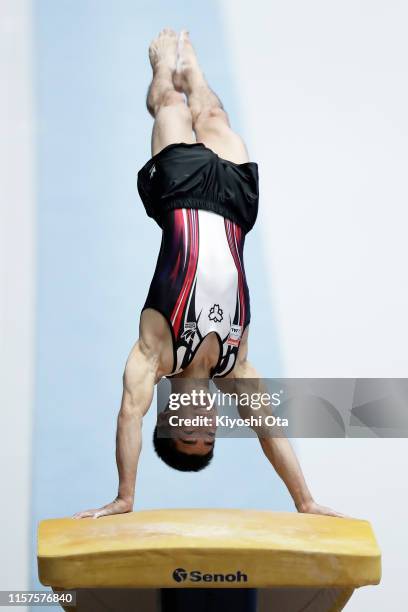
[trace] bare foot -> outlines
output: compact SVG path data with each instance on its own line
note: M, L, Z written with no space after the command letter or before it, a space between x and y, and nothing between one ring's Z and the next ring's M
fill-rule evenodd
M173 72L176 66L177 52L177 45L178 41L176 32L169 28L164 28L159 34L151 43L149 49L149 58L153 71L157 70L159 66L168 68Z
M187 93L192 89L193 82L205 82L204 76L199 65L198 59L189 37L189 32L186 30L182 30L179 35L177 45L177 52L176 69L173 78L174 87L177 91Z

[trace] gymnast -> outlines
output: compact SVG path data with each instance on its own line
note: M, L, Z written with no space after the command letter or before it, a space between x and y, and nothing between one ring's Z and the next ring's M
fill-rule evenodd
M223 380L261 379L248 359L248 341L250 317L250 300L243 259L245 237L255 224L258 208L258 166L249 160L246 147L241 137L231 129L228 116L216 94L209 88L186 30L179 34L166 27L150 45L149 56L153 74L147 97L147 107L154 120L152 135L152 157L138 173L138 189L148 216L154 219L162 230L162 241L155 271L140 318L139 338L131 350L124 369L122 402L117 421L116 456L119 478L118 496L102 508L75 513L74 518L97 517L133 511L137 467L142 443L142 421L152 402L155 385L164 377L187 384L194 379L212 379L221 389ZM166 437L158 434L168 424L169 410L159 414L153 438L156 452L167 465L182 471L197 471L206 467L214 456L215 431L211 426L199 433L193 428L174 428L173 434ZM287 486L298 512L344 516L315 502L308 488L293 449L285 436L259 436L261 450Z

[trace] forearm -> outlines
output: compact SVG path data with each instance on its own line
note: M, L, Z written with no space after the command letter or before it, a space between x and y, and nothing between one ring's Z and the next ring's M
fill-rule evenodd
M274 468L285 484L291 495L297 509L300 511L314 501L308 488L299 463L290 443L288 439L284 437L265 437L259 439L263 450L266 456Z
M128 409L122 407L118 416L116 442L116 458L119 480L118 497L128 502L133 506L137 468L142 444L142 417L136 410Z
M132 350L126 365L123 381L123 391L122 400L117 422L116 447L116 458L119 480L118 497L133 506L137 468L142 445L142 421L151 404L155 380L155 374L145 350L141 349L143 344L140 340Z

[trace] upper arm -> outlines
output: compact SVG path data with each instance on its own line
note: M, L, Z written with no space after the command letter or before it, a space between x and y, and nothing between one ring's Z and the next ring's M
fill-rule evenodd
M167 322L161 314L151 309L144 309L141 315L140 321L139 338L133 347L126 362L123 378L123 393L122 408L136 412L144 416L150 407L153 398L154 386L161 377L171 371L173 359L171 336Z
M137 411L142 417L146 414L152 402L156 375L155 361L149 353L142 340L140 338L135 344L132 349L127 360L123 376L123 393L122 408Z
M247 327L243 335L240 345L235 366L231 372L226 376L222 378L214 379L218 388L223 392L235 393L241 397L254 396L252 397L257 398L261 395L269 392L260 374L248 359L248 334L249 328ZM252 409L247 402L242 403L238 402L236 407L241 418L247 418L254 414ZM256 410L256 416L269 416L274 413L270 405L262 406ZM260 435L260 429L257 427L252 427L257 434Z

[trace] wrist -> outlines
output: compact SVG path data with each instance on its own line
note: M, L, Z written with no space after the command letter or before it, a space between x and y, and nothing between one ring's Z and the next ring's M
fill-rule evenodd
M307 512L311 506L314 502L313 498L311 496L307 498L296 502L295 501L295 505L298 512L303 513Z
M128 505L132 507L133 507L134 499L134 495L132 494L124 494L119 492L116 498L118 500L120 500L124 502Z

